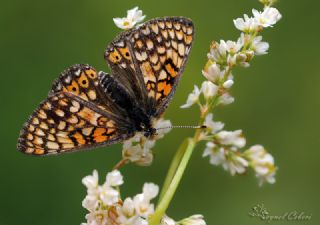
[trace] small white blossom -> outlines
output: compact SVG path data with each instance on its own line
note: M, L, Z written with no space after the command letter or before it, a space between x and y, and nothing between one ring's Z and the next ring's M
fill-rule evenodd
M220 43L216 42L214 42L211 44L210 51L207 56L208 56L208 58L219 64L225 63L227 55L227 51L226 46L227 48L225 41L221 40Z
M253 19L246 14L244 14L244 18L238 18L234 20L233 19L234 24L237 29L246 33L250 33L257 30L258 24L254 17Z
M143 193L145 198L149 200L153 199L154 198L158 195L159 191L159 189L158 185L156 185L152 183L145 183L143 187Z
M106 184L109 186L113 186L113 187L122 185L123 183L123 177L120 172L121 171L115 170L113 170L113 171L107 174L106 179Z
M232 55L233 55L237 53L238 53L242 46L242 43L238 41L236 42L228 40L227 42L221 41L221 44L225 44L226 45L225 49L226 47L227 52L231 54Z
M219 103L225 105L226 105L230 104L234 102L234 97L232 97L229 93L225 93L219 97Z
M234 83L234 81L230 79L231 80L228 80L223 83L223 87L227 89L228 89L232 87Z
M213 115L214 114L210 113L206 116L204 123L205 126L206 124L207 129L213 134L214 134L223 129L224 125L222 122L217 122L213 121Z
M162 118L160 118L160 119L156 121L156 122L153 126L156 130L157 128L157 135L154 137L156 141L157 140L163 138L165 134L166 134L171 131L172 124L170 120L165 120Z
M256 55L263 55L268 53L269 45L267 42L263 42L262 40L262 36L258 36L256 37L252 40L252 42L250 48L253 50Z
M206 99L208 100L209 99L216 95L218 91L218 86L209 81L204 81L202 84L200 93L201 92L202 92L205 98Z
M273 156L266 151L261 145L254 145L244 152L244 156L248 158L253 169L255 170L257 178L259 179L259 184L261 185L265 182L271 183L271 184L275 183L275 176L276 168L274 164L274 160Z
M210 164L215 165L219 165L224 164L226 160L224 148L218 146L212 142L207 142L206 145L206 147L204 151L202 156L204 157L209 156L210 158Z
M192 216L191 216L187 218L180 221L179 222L180 225L206 225L206 224L205 220L204 220L202 215L194 215Z
M242 157L236 154L232 153L230 154L229 154L226 161L224 162L223 167L226 170L230 172L232 176L236 174L241 174L245 172L247 167L248 167L248 161L246 160Z
M198 87L195 84L193 92L188 95L190 96L188 96L186 104L185 104L179 107L182 108L188 108L197 102L198 102L200 94L201 93Z
M208 80L214 83L216 83L223 77L224 71L222 71L220 70L220 66L215 62L213 63L208 67L207 71L203 70L202 73Z
M248 50L244 52L246 53L243 53L239 52L235 57L236 65L238 65L242 67L246 67L245 68L250 66L249 62L247 61L251 59L252 59L253 56L249 55L248 54L249 51Z
M265 7L263 12L259 12L258 10L254 9L252 11L253 14L255 19L260 26L265 27L271 27L275 24L280 20L282 16L279 11L275 8L271 7Z
M100 190L99 197L104 205L109 206L111 206L119 201L120 195L118 191L110 186L106 183L99 188Z
M94 170L92 175L89 175L85 177L82 179L82 183L89 189L92 189L97 187L98 185L98 180L99 180L98 176L98 172L95 170Z
M151 205L148 198L147 200L143 194L137 194L133 199L134 204L136 212L139 215L146 218L150 215L154 213L154 206L152 203Z
M210 164L215 165L222 165L223 168L231 173L231 175L240 174L244 173L245 172L247 167L248 167L248 162L236 152L230 150L224 147L219 144L216 144L212 142L207 142L206 147L203 154L203 157L209 156L210 158Z
M82 223L81 225L107 225L109 224L108 211L104 210L96 210L98 211L93 211L87 214L85 217L87 221L86 223Z
M146 148L142 148L140 144L128 146L129 145L124 146L122 152L123 159L126 159L137 164L137 165L144 166L150 166L153 160L153 156L152 152L149 147L153 146L154 141L151 141L146 143L150 145L147 145Z
M176 225L176 222L171 218L166 215L164 215L161 220L160 225Z
M145 16L142 11L141 9L140 11L138 7L136 7L132 9L127 11L127 17L121 18L115 18L113 19L116 26L122 29L128 29L132 28L138 23L144 20Z
M242 130L237 130L235 131L220 131L216 136L220 144L224 145L233 146L237 148L241 148L245 146L246 142L246 141L242 134Z

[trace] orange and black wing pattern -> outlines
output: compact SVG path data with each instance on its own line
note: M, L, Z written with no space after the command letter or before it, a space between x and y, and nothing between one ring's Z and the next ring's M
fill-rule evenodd
M157 116L165 110L175 91L177 85L182 74L192 45L194 33L194 28L191 20L180 17L169 17L165 18L154 19L147 22L135 29L127 31L119 36L123 38L117 38L107 50L105 55L109 64L114 67L133 70L140 83L143 83L142 93L145 89L147 97L154 100L153 104L158 109L154 116Z
M43 155L54 154L66 152L70 152L82 149L88 149L103 145L108 145L130 137L132 135L127 133L129 124L124 117L120 117L121 113L103 91L96 71L88 65L82 65L78 64L71 67L64 71L54 83L53 87L47 99L41 103L25 124L20 134L18 142L18 149L26 154Z
M76 96L68 92L62 92L50 96L44 101L43 101L31 116L22 129L18 143L18 149L24 153L36 155L45 155L76 151L77 150L94 148L103 145L108 145L124 139L128 137L119 129L115 120L105 115L104 111Z

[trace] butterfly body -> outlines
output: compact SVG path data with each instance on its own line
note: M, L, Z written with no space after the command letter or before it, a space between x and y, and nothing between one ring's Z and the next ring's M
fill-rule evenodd
M151 20L134 29L123 32L107 47L105 58L111 70L111 75L104 72L97 72L93 67L83 64L74 65L64 71L54 83L47 99L43 101L30 117L21 131L18 143L18 148L21 152L34 155L48 155L94 148L120 142L133 137L136 133L141 132L147 137L151 137L157 133L153 124L163 114L174 94L184 69L192 43L194 31L192 22L188 19L180 17L168 17Z

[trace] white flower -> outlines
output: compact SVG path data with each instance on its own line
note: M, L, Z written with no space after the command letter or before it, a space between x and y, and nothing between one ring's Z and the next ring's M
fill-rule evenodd
M206 145L206 147L204 151L202 156L204 157L209 156L210 158L210 164L215 165L219 165L224 164L226 160L224 148L218 146L212 142L207 142Z
M263 42L262 40L262 36L258 36L256 37L252 40L252 42L250 48L254 51L256 55L263 55L268 53L269 45L267 42Z
M157 135L153 138L156 140L163 138L165 134L166 134L171 131L172 127L171 121L169 120L165 120L162 118L161 118L155 122L153 126L156 130L157 128Z
M220 43L216 42L213 42L210 47L210 51L207 56L208 56L208 58L219 64L223 64L226 60L227 55L227 51L226 46L227 48L225 41L221 40Z
M220 70L220 66L216 63L215 62L209 66L207 70L208 71L203 70L202 73L208 80L214 83L217 83L220 79L221 78L222 78L224 73Z
M223 165L223 168L231 173L232 176L236 174L241 174L245 172L247 167L249 165L247 160L246 160L242 157L236 154L237 153L230 152L230 153L227 158Z
M236 54L237 53L238 53L242 46L242 43L238 41L236 42L228 40L227 42L224 42L222 39L221 44L224 44L227 51L232 55Z
M180 221L179 222L180 225L206 225L206 222L204 220L202 215L195 215L191 216L187 218Z
M241 148L245 146L246 142L246 141L242 134L242 130L238 130L234 131L220 131L216 136L218 142L222 145L226 145L233 146L237 148Z
M224 93L224 94L220 96L219 100L219 104L227 105L233 103L234 101L234 97L233 97L228 93Z
M150 215L154 213L154 205L152 204L150 204L149 200L145 199L144 195L142 194L137 194L133 199L134 204L136 212L138 215L146 218Z
M109 224L108 211L106 210L96 210L98 211L93 211L87 214L85 217L87 221L87 223L83 223L80 225L107 225Z
M257 30L258 24L255 19L250 17L246 14L244 14L244 18L238 18L234 20L233 19L234 24L237 29L246 33L249 33Z
M95 210L97 207L99 203L99 195L98 172L95 170L94 170L92 175L89 175L85 177L82 179L82 183L87 187L87 195L83 201L82 202L82 206L90 211Z
M207 129L209 129L212 134L214 134L219 131L223 129L224 125L222 122L217 122L213 121L213 115L214 114L210 113L206 116L205 120L204 125L206 125Z
M273 156L266 151L261 145L254 145L244 152L244 156L247 157L250 162L250 164L255 171L256 175L259 180L259 184L261 185L265 182L271 183L271 184L275 183L275 177L276 168L274 164L274 160Z
M207 99L211 98L217 94L219 88L218 87L218 86L209 81L204 81L202 84L200 93L201 92L202 92L205 98L206 99Z
M123 184L123 177L120 172L121 171L115 170L113 170L113 171L107 174L106 179L106 184L109 186L119 186Z
M230 79L228 80L223 83L223 87L227 89L231 88L233 86L234 82L234 81Z
M189 94L186 104L185 104L179 107L182 108L188 108L197 102L198 102L200 93L201 93L198 87L195 84L193 92Z
M111 206L116 203L120 200L120 196L119 191L113 188L106 183L100 187L100 192L99 196L103 204L107 206Z
M176 225L176 222L171 218L166 215L164 215L161 220L160 225Z
M145 199L146 199L150 200L154 198L158 195L159 191L159 189L158 185L156 185L152 183L145 183L143 187L143 192Z
M148 141L146 146L145 148L142 148L140 144L128 147L129 146L124 146L122 152L123 159L126 159L137 164L137 165L144 166L150 166L153 160L153 156L152 151L148 148L146 147L152 147L154 145L154 141Z
M265 27L271 27L275 24L280 20L282 16L279 11L275 8L271 7L265 7L263 12L259 12L258 10L254 9L252 11L253 14L255 19L260 26Z
M92 189L97 187L98 185L99 178L98 177L98 172L95 170L94 170L92 175L89 175L85 177L82 179L82 183L89 189Z
M144 14L143 16L142 10L139 10L138 7L136 7L132 9L127 11L127 17L121 18L115 18L113 19L116 26L122 29L129 29L133 27L138 23L144 20L145 16Z

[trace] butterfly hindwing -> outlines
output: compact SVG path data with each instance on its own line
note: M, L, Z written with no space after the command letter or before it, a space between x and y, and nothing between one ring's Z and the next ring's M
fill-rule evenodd
M23 152L28 154L41 155L53 154L91 148L98 146L111 144L127 138L124 130L120 129L116 121L106 116L104 112L93 104L88 103L81 98L74 95L68 92L62 92L50 96L43 102L39 106L29 119L22 130L20 136L18 143L18 149Z

